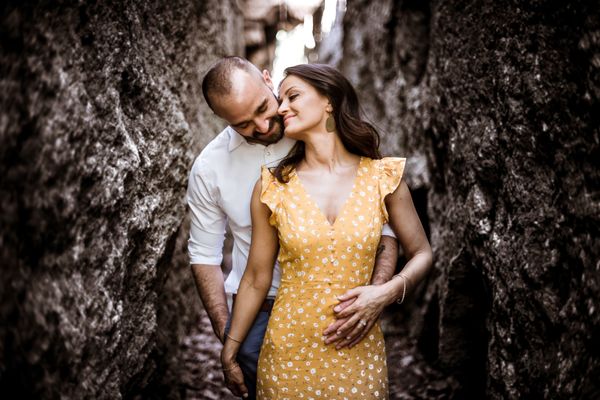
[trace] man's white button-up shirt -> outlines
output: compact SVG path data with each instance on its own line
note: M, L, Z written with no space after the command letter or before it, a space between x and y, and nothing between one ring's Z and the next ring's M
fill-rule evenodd
M233 235L232 269L225 282L225 292L236 293L247 262L251 240L251 225L250 202L254 185L259 178L262 165L276 166L281 159L285 157L295 142L285 137L278 142L267 146L249 143L229 126L205 147L194 163L189 178L187 199L191 212L191 226L188 247L191 264L221 265L225 230L227 222ZM274 267L273 281L268 296L275 297L280 279L280 269L277 263Z

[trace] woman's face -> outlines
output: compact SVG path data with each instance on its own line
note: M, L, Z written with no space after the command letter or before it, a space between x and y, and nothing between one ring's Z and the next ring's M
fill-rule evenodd
M324 96L317 92L317 90L305 81L292 75L285 78L280 85L279 94L279 98L280 104L278 112L282 117L285 135L295 139L301 140L311 133L326 132L325 126L325 122L332 110L329 100Z

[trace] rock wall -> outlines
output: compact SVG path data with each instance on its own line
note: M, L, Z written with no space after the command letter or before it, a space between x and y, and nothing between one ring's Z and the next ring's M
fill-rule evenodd
M199 84L204 71L218 56L243 52L241 14L234 0L177 1L11 2L0 7L0 181L0 256L2 261L0 284L0 392L35 398L180 398L178 351L183 334L196 317L192 311L198 302L184 254L186 230L182 225L186 212L184 196L189 168L199 150L220 128L204 105Z
M600 87L600 9L597 2L526 1L377 1L348 1L339 68L356 84L366 111L384 132L383 147L387 153L408 156L407 179L428 222L435 254L435 271L412 314L413 334L419 344L418 350L432 363L460 382L456 398L594 398L599 396L600 356L593 343L599 335L600 255L600 171L596 165L600 155L599 109Z

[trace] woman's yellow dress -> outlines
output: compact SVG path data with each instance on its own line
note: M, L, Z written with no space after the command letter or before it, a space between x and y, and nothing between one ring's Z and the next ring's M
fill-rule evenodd
M278 258L282 271L281 282L269 321L258 364L257 395L258 399L388 399L388 391L385 343L379 324L375 324L365 338L353 348L336 350L334 345L325 345L322 333L334 319L333 308L338 302L335 298L351 288L369 284L383 225L388 217L383 198L399 186L405 163L405 158L386 158L377 160L361 157L353 187L334 223L330 223L304 188L295 171L291 171L289 183L279 183L267 169L263 167L261 200L273 211L269 222L278 229L280 252Z

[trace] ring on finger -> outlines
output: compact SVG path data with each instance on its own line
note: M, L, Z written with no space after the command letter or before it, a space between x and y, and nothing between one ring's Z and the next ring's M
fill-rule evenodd
M359 319L359 323L364 327L368 326L367 325L367 322L365 320L361 319L360 321Z

